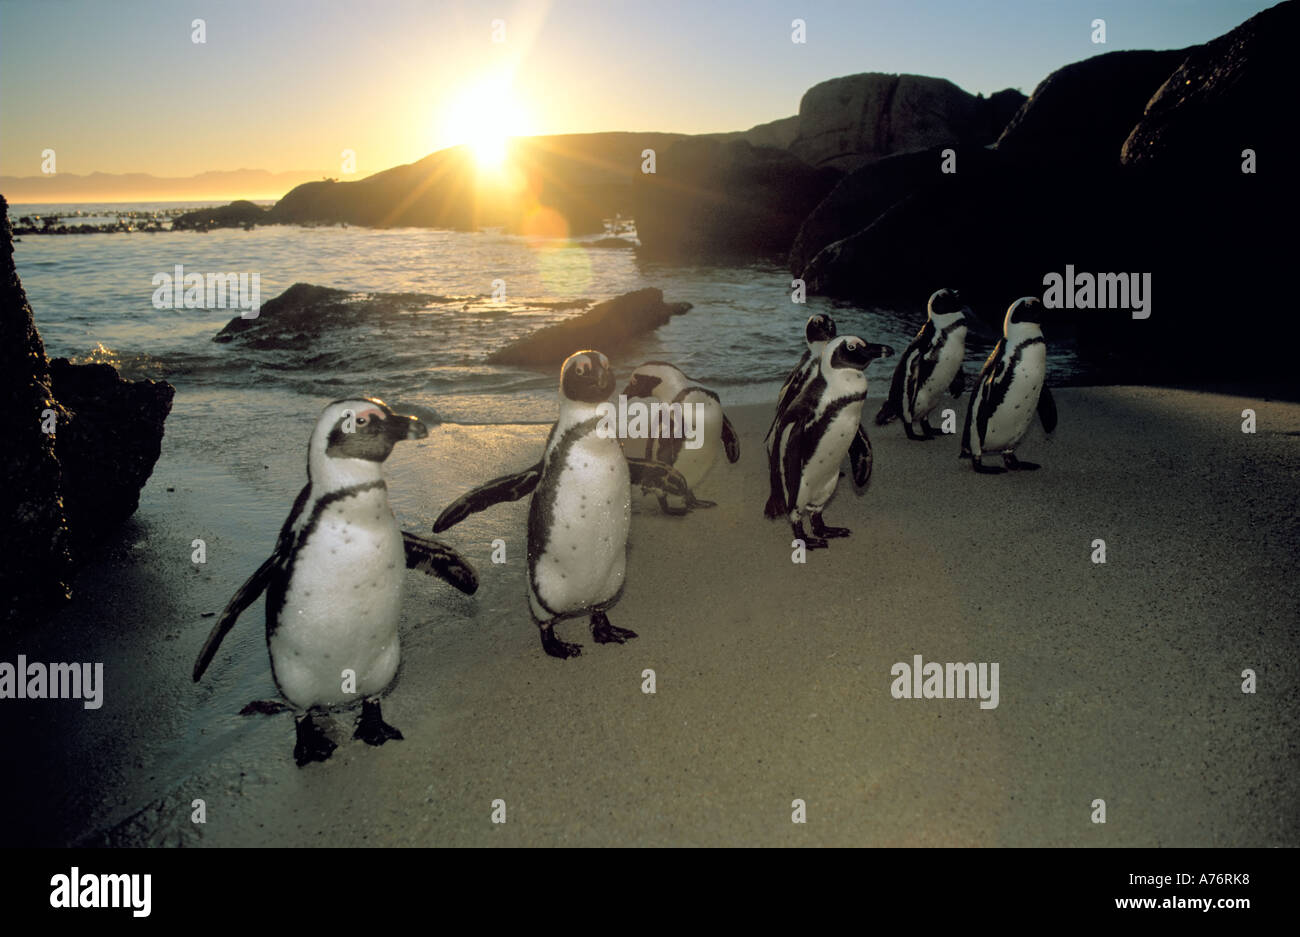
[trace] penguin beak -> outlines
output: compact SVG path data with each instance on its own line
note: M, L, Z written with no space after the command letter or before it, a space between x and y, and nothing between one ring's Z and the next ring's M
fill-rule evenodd
M412 440L426 438L429 434L428 426L414 416L399 414L393 414L388 417L390 427L389 436L393 441Z
M883 344L866 343L865 351L868 363L874 360L888 358L895 354L894 349L890 346Z

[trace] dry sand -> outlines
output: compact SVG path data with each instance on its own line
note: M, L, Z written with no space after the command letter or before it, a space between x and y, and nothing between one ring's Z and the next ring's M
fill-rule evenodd
M169 443L124 539L81 577L76 603L51 626L1 646L0 659L105 660L108 684L104 709L88 713L74 702L1 702L23 769L3 823L7 842L245 845L984 845L1206 846L1300 844L1296 726L1300 439L1300 405L1162 389L1082 388L1056 391L1062 424L1051 441L1036 426L1020 455L1044 464L1042 471L982 478L957 459L956 439L911 444L898 426L872 429L876 474L861 497L843 480L826 518L854 533L793 565L788 525L764 520L766 407L734 408L743 459L718 466L697 492L719 506L684 518L661 517L651 500L637 503L626 592L610 621L641 633L627 646L595 646L583 620L561 625L561 637L583 643L582 657L564 662L544 656L526 608L524 572L526 500L476 515L445 535L477 565L483 587L472 600L413 572L407 582L402 676L385 703L385 715L407 738L377 749L347 741L328 764L294 767L292 717L237 717L244 702L273 695L259 603L245 614L197 688L188 672L217 611L267 552L302 478L300 441L315 414L310 400L252 462L179 450ZM442 427L389 460L394 506L405 527L425 531L441 508L471 485L536 461L546 427ZM889 669L917 653L927 661L1000 663L1000 706L984 711L975 700L894 700ZM190 563L190 539L207 535L207 566ZM492 565L490 542L506 539L508 564ZM1257 410L1258 433L1241 433L1241 410ZM189 822L193 798L206 800L207 824ZM1258 693L1242 694L1243 669L1258 673ZM1093 539L1106 540L1107 564L1091 563ZM793 799L807 802L807 824L791 823ZM1106 800L1107 823L1090 822L1096 798ZM491 823L494 799L506 802L507 823ZM657 693L642 693L644 669L655 670Z

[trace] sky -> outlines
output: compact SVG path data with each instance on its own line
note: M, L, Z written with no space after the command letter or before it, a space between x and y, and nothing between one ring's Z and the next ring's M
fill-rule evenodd
M0 175L39 176L42 150L54 148L60 173L135 172L181 177L212 170L322 171L337 176L345 149L354 151L357 177L414 160L482 132L485 121L508 135L623 130L701 132L737 130L796 113L803 91L828 78L867 71L906 72L947 78L974 94L1015 87L1027 94L1053 69L1096 54L1133 48L1176 49L1212 39L1273 3L1251 0L941 0L686 2L663 1L420 2L412 0L187 0L183 2L0 0ZM1106 45L1091 42L1093 19L1106 19ZM795 18L806 21L806 43L790 41ZM206 42L195 43L192 20L203 17ZM504 42L493 42L493 20L504 21Z

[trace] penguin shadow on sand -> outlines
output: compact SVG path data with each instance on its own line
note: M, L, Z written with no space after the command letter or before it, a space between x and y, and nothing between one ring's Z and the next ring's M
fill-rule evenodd
M787 378L778 399L777 410L767 436L769 471L769 497L763 512L768 519L788 518L794 537L810 549L827 548L830 539L849 537L849 528L826 526L822 514L842 477L840 466L848 456L854 485L861 491L868 484L875 460L869 438L860 421L867 391L865 370L871 362L894 354L888 345L873 344L855 336L838 336L833 318L822 314L809 318L805 332L808 348ZM811 535L804 528L805 518L810 522Z
M527 538L527 572L529 611L539 630L543 652L561 660L581 655L581 645L560 640L554 631L558 622L588 616L593 640L599 644L624 643L637 637L636 632L611 625L607 612L620 600L625 582L633 484L684 500L686 508L704 506L693 494L683 474L667 462L626 455L618 432L610 432L608 412L616 380L606 355L590 350L570 354L560 369L559 415L548 436L541 461L521 471L485 482L451 503L434 521L434 533L443 532L473 513L530 495Z
M272 553L233 596L211 631L194 665L192 679L199 682L237 618L265 591L266 637L273 678L282 699L250 702L240 714L295 712L296 728L295 760L299 766L328 759L337 746L331 714L361 706L352 737L375 747L404 737L383 719L380 698L393 684L400 661L399 621L405 571L414 569L441 578L468 596L478 591L475 569L448 544L401 530L390 506L381 468L397 442L427 437L429 428L416 417L397 414L377 398L338 399L325 407L310 438L308 454L308 478L283 525Z

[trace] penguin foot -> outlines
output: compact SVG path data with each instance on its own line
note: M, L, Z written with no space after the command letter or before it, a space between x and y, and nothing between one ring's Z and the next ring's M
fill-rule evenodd
M918 431L912 428L910 424L904 423L908 438L915 441L931 441L935 436L932 430L928 432L925 430L931 429L924 423L922 423L922 430Z
M309 712L298 716L296 722L297 737L294 752L295 761L300 768L314 761L323 762L329 758L337 746L315 721Z
M812 532L815 536L828 539L833 538L841 538L851 536L851 529L843 527L833 527L825 525L820 516L814 516L811 521Z
M1003 457L1006 468L1013 471L1019 470L1028 471L1036 470L1042 467L1040 464L1026 461L1020 461L1013 453L1005 453Z
M829 544L827 540L818 536L810 536L804 532L802 522L791 525L795 538L803 541L806 549L814 549L827 548Z
M670 506L666 496L660 495L658 500L663 514L670 516L682 516L688 514L690 509L689 505L678 508Z
M279 700L256 700L250 702L240 710L239 715L243 716L256 714L271 715L286 711L293 708Z
M563 659L580 656L581 652L581 645L561 641L554 634L552 623L541 627L541 641L544 651L550 656Z
M591 616L591 628L594 641L601 644L614 643L623 644L628 640L638 637L637 632L612 626L604 612L597 612Z
M691 496L687 502L688 509L703 508L710 508L716 506L716 502L697 498Z
M399 730L383 721L380 702L376 699L367 699L363 701L362 712L357 720L353 738L361 740L372 746L381 745L390 740L403 740L404 736Z
M1004 473L1006 469L994 466L987 466L983 464L980 458L972 457L974 470L978 473L987 474L999 474Z
M930 425L927 421L922 421L922 429L927 439L935 438L943 434Z

